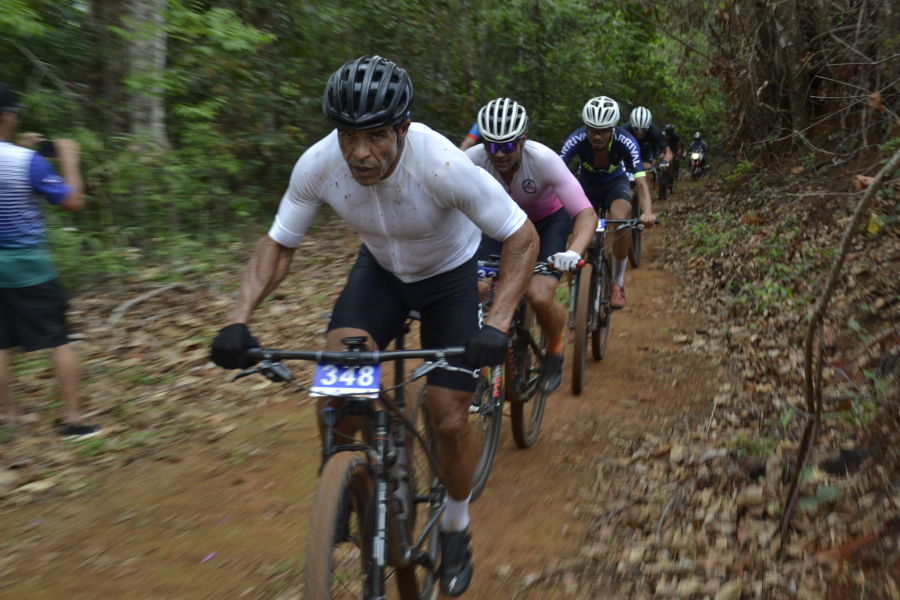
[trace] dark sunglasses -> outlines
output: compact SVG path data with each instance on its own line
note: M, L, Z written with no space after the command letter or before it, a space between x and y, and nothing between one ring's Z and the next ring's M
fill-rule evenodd
M522 138L509 142L501 143L497 143L485 141L484 145L487 152L492 155L501 152L508 155L516 151L518 145Z
M607 135L613 132L613 128L609 127L610 128L600 128L588 127L588 133L591 133L599 135Z

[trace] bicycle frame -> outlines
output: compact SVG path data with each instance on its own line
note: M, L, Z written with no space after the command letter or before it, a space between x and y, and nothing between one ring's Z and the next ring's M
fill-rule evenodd
M386 410L375 410L374 399L351 396L340 397L341 405L336 407L326 404L321 411L322 429L322 466L336 454L343 452L362 452L367 456L373 485L372 496L375 518L373 536L371 589L367 590L374 599L384 598L384 572L386 568L386 548L389 525L388 521L389 483L394 482L397 487L392 495L397 522L409 517L416 505L422 503L441 504L426 524L416 540L405 540L406 532L392 531L392 535L401 535L403 540L403 555L394 567L401 567L416 563L433 570L434 566L421 550L443 514L444 502L443 483L438 473L436 485L432 485L426 496L415 495L403 488L409 481L409 455L406 446L406 426L402 419L392 419L392 413ZM425 350L403 350L403 339L409 328L408 321L397 337L397 350L384 352L354 351L330 352L250 350L248 356L262 361L256 371L263 373L272 380L288 381L290 376L285 367L274 361L281 359L293 359L341 364L368 364L395 361L395 385L404 384L404 360L420 358L435 361L463 356L463 348L449 348L443 351ZM363 417L363 439L369 441L350 443L336 443L334 438L344 435L337 430L338 423L347 416ZM405 414L405 404L401 387L394 396L397 409ZM436 460L425 447L430 462L436 465ZM412 505L404 504L411 497Z

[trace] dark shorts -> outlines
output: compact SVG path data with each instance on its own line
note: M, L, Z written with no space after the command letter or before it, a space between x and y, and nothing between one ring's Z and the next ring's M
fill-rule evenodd
M438 349L455 346L463 346L465 341L479 330L481 309L477 283L477 262L475 257L452 270L412 283L405 283L379 265L368 249L363 245L348 278L347 283L334 306L327 331L345 327L361 329L370 334L382 350L396 337L411 310L419 311L421 318L420 336L422 349ZM476 379L466 374L436 370L427 375L427 384L468 392L475 391ZM458 361L449 361L452 365L466 367Z
M67 299L56 279L33 286L18 288L0 288L0 349L23 347L27 352L57 347L68 343L65 315L68 305Z
M568 237L572 230L573 220L563 207L554 213L533 223L540 239L540 245L537 262L546 262L549 257L559 252L564 252L567 247ZM492 255L499 255L502 251L502 243L483 234L478 254L478 260L490 261ZM561 272L554 272L550 275L560 280Z
M601 178L592 176L588 174L580 176L579 180L586 195L595 210L599 215L601 206L608 213L612 205L615 200L623 200L631 204L632 200L631 195L631 184L627 175L623 174L605 183L601 182Z

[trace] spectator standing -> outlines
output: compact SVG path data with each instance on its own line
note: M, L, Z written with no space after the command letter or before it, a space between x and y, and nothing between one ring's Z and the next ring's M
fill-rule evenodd
M71 140L56 140L52 147L59 159L64 177L59 177L45 158L31 148L43 142L42 135L22 134L17 147L12 141L20 122L19 112L27 108L18 103L17 94L7 85L0 82L0 409L4 422L16 424L21 418L10 392L9 348L22 347L28 352L50 348L64 403L63 424L59 433L66 438L84 438L96 435L100 430L82 422L78 392L78 369L76 353L68 340L65 317L67 303L46 245L46 225L42 208L35 194L41 194L50 204L69 212L78 212L83 206L83 183L79 170L79 145Z

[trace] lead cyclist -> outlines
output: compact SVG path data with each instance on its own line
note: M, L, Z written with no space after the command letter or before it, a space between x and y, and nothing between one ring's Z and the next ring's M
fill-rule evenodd
M409 118L414 89L406 71L385 58L365 56L342 65L327 82L322 109L336 129L305 152L297 162L272 228L259 242L244 274L237 301L211 348L213 361L228 370L250 367L245 351L260 345L247 328L254 310L284 279L293 256L320 206L327 203L359 233L363 243L346 285L333 308L326 339L327 350L343 350L342 338L364 335L370 350L386 348L413 309L420 312L422 348L466 347L464 363L475 368L504 362L508 344L507 327L532 275L539 241L532 223L495 180L476 166L446 138ZM467 418L476 381L466 374L437 370L427 376L429 410L438 444L438 455L449 497L441 528L440 586L445 595L458 596L468 588L473 572L468 506L478 450ZM491 313L480 329L476 254L483 232L502 243L501 278ZM344 418L338 430L352 436L358 427Z
M527 295L543 331L547 332L547 362L541 376L540 386L547 392L555 391L561 383L564 357L564 334L566 326L566 309L556 301L555 294L560 278L560 272L574 270L590 244L597 224L597 215L578 181L556 153L548 147L528 139L528 117L524 107L506 97L490 102L479 111L477 123L482 143L465 152L474 163L488 172L501 184L533 223L540 238L539 260L550 262L556 267L552 275L534 275L528 287ZM490 255L499 251L499 243L483 235L481 254L482 260L490 260ZM573 226L574 217L574 235L570 248L566 249L567 239Z

